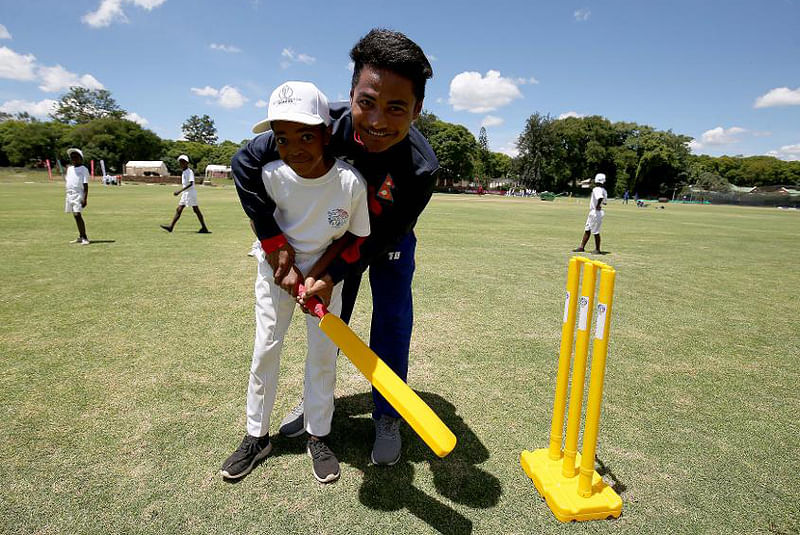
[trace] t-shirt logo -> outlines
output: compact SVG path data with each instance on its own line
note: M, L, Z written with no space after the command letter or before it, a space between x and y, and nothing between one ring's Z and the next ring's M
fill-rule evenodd
M349 218L349 214L346 210L339 208L329 210L327 214L329 223L332 227L337 228L344 226L348 222Z
M393 202L392 190L395 186L393 180L388 173L384 181L378 190L377 195L380 198L390 202Z

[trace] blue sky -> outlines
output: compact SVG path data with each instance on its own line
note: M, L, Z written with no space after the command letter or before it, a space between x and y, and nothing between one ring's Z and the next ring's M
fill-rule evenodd
M800 0L627 2L607 0L489 2L482 4L450 1L292 2L269 0L231 0L223 2L175 0L1 0L0 5L0 111L27 111L44 118L49 105L71 85L108 89L124 110L164 138L179 139L181 123L192 114L209 114L215 121L221 138L237 141L251 137L250 126L266 114L262 103L279 83L290 79L314 81L332 100L348 98L351 74L348 53L353 44L373 26L400 30L419 43L431 59L435 74L428 86L424 107L447 121L462 124L476 134L486 124L491 149L511 153L527 118L535 112L556 116L599 114L613 121L634 121L692 136L694 153L744 155L771 154L787 160L800 160Z

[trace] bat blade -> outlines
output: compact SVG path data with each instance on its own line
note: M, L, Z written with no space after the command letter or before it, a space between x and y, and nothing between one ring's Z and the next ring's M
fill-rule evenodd
M320 321L319 327L351 361L406 421L427 445L440 457L448 455L456 446L456 437L427 404L401 379L337 316L327 313Z

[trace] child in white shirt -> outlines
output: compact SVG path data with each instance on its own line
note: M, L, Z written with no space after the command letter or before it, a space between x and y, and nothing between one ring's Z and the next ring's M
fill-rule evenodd
M86 207L88 200L88 192L89 172L83 164L83 154L81 150L77 148L69 148L67 153L71 161L71 165L67 167L65 178L66 197L65 202L65 213L73 213L79 233L79 237L70 243L75 243L86 245L90 243L87 237L86 232L85 223L82 217L82 211Z
M270 97L267 119L255 125L252 132L259 133L271 130L281 159L264 165L262 173L265 189L274 205L274 218L283 234L261 243L256 284L256 332L247 398L247 434L238 449L223 463L221 475L229 479L237 479L247 474L257 462L270 453L269 428L271 414L276 395L281 346L297 302L299 284L312 288L333 259L340 256L350 263L358 259L358 247L370 231L364 179L353 167L326 154L331 122L326 98L313 84L305 82L287 82L276 89ZM309 435L307 446L315 478L324 483L335 481L340 475L338 460L323 439L330 433L333 410L337 348L319 328L317 317L310 315L306 317L308 348L304 377L305 430ZM265 255L288 243L295 251L294 265L287 275L277 281ZM329 295L318 294L332 314L341 312L341 284L336 284Z

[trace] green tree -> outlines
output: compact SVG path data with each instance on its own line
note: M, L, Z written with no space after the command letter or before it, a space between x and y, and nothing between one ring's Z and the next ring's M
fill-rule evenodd
M206 113L202 117L195 115L190 116L182 125L183 138L188 141L203 143L210 145L216 144L217 140L217 131L213 120Z
M81 87L71 87L57 102L51 116L55 120L67 124L85 124L93 120L101 118L121 119L125 117L126 113L115 101L108 90L92 90Z
M27 122L15 120L0 122L0 144L1 149L0 163L5 165L22 166L35 164L45 159L64 158L67 145L64 137L71 128L60 123L50 122Z
M478 150L478 145L472 133L465 126L440 121L436 131L429 140L440 164L440 176L451 184L455 181L465 180L470 181L474 178L474 158Z
M132 160L156 160L162 151L162 140L154 133L129 120L112 118L101 118L75 127L64 137L68 144L82 149L87 159L104 160L108 172L121 172L126 162Z

